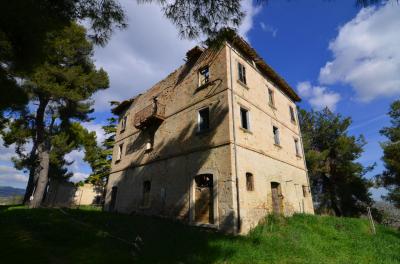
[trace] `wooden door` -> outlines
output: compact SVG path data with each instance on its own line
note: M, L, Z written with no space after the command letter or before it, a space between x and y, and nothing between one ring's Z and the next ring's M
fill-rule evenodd
M282 214L282 196L280 184L276 182L271 182L271 191L272 199L273 213L276 214Z
M195 177L195 221L199 223L207 223L205 224L213 223L213 178L211 174L203 174Z

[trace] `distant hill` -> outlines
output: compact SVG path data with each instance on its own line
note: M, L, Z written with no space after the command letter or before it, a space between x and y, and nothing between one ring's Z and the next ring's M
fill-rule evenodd
M8 186L0 186L0 197L6 197L19 196L24 195L25 191L24 189L16 188Z

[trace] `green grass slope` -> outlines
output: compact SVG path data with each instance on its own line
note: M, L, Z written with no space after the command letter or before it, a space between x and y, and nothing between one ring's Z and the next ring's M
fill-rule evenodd
M367 220L303 215L279 219L270 217L247 236L241 237L228 236L205 230L186 226L179 223L147 217L110 214L88 208L77 210L39 209L31 210L21 207L0 207L0 263L156 263L330 263L400 263L400 232L378 225L376 235L372 235Z

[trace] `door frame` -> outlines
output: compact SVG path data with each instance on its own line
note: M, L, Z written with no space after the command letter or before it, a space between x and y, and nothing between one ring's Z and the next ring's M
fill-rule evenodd
M217 228L219 227L219 223L218 218L219 220L218 211L218 174L213 170L203 170L198 172L198 173L191 177L189 191L189 220L190 224L200 226L216 227ZM195 189L196 188L195 177L203 174L211 174L213 179L213 188L212 192L213 202L213 223L211 224L209 223L207 224L195 222Z
M282 188L282 184L279 182L275 181L271 181L270 183L271 193L271 197L272 213L275 214L276 214L275 210L274 209L274 205L273 190L274 188L272 187L274 183L275 184L277 185L278 197L280 194L281 198L280 196L279 213L277 214L282 215L284 214L284 205Z

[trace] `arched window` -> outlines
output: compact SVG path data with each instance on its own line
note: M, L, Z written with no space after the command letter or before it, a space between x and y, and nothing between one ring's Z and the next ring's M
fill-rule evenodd
M247 191L253 191L254 189L254 178L252 173L247 172L246 175L246 187Z

